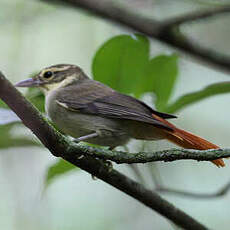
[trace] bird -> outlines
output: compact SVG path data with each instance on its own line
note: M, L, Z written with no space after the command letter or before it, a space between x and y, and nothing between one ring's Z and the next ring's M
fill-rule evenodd
M79 66L70 64L57 64L45 68L33 77L19 82L14 86L19 87L39 87L45 95L45 109L48 116L61 131L65 134L71 136L77 140L108 147L112 149L118 146L123 146L131 139L147 140L151 141L155 140L166 139L181 147L188 149L204 150L211 149L218 149L218 146L198 136L177 127L167 120L177 117L173 115L157 111L152 108L140 100L128 95L123 94L98 81L92 79L87 76ZM217 167L224 167L226 163L221 159L211 160Z

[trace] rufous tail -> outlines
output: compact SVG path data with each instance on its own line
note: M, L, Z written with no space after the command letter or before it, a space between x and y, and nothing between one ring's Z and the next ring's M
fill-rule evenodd
M154 114L153 117L158 120L162 122L167 125L173 129L173 131L168 131L166 135L166 139L184 148L191 149L203 150L212 149L217 149L220 147L200 137L188 132L178 128L169 122L162 118ZM216 166L220 167L224 167L225 165L223 159L217 159L212 161Z

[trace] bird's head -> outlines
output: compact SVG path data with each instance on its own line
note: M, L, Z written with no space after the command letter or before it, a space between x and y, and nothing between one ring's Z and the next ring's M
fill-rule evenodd
M85 79L88 78L79 67L75 65L65 64L57 64L59 65L55 65L42 69L38 74L31 78L18 82L15 86L18 87L38 87L40 88L46 93L58 88L67 86L68 85L79 82L79 80Z

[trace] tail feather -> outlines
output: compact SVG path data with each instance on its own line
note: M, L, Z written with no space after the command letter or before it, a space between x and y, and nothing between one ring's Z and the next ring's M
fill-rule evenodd
M170 141L184 148L191 149L203 150L212 149L217 149L219 148L217 145L213 144L202 138L183 130L176 128L176 129L174 132L168 133L167 138ZM223 160L221 159L217 159L212 161L216 166L220 167L224 167L225 165Z
M191 149L203 150L212 149L217 149L220 147L200 137L188 132L183 130L176 127L172 124L164 119L159 117L155 115L153 115L154 118L162 122L167 125L173 129L173 131L168 131L166 137L168 140L184 148ZM212 161L216 166L220 167L224 167L225 165L224 161L221 159L217 159Z

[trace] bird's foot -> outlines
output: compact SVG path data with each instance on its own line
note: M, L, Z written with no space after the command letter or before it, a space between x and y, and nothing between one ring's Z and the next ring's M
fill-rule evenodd
M110 172L113 170L113 165L111 161L106 160L102 160L106 167L107 167L109 173Z
M93 180L97 180L97 177L95 175L91 174L92 181Z
M79 142L80 144L80 140L78 138L74 138L73 141L74 142L78 144Z

